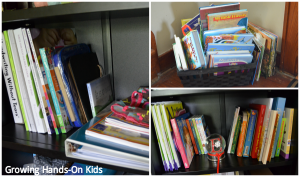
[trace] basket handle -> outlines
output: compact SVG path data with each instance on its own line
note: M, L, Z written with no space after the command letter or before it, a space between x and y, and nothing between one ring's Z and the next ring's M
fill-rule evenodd
M188 26L186 23L182 28L182 32L185 37L186 35L184 31L187 27L188 28L190 32L191 31L193 30L189 27L191 26Z

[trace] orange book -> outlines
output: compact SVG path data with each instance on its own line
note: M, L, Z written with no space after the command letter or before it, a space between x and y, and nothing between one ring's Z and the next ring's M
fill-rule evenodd
M237 150L237 156L242 157L242 152L243 154L244 145L247 131L249 116L250 118L250 113L245 111L243 111L243 121L241 127L239 138Z
M279 117L279 114L277 114L276 117L274 128L272 136L272 139L271 144L272 148L269 149L268 159L267 159L270 163L271 159L272 153L274 146L273 146L275 138L275 135L277 130Z
M196 144L193 134L192 130L191 129L190 124L188 119L186 119L186 123L188 127L189 132L192 142L194 149L196 154L199 154Z

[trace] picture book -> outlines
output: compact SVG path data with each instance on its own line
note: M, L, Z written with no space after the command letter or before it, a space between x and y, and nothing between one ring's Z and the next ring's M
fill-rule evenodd
M195 119L197 116L194 116L189 119L192 121L194 129L198 143L200 148L201 154L205 154L204 148L200 137L200 132L198 130L197 125Z
M220 55L235 54L233 55L238 54L249 54L249 51L247 50L239 50L237 51L207 51L206 54L206 61L210 62L209 61L209 59L210 55L214 54L216 55Z
M190 164L194 156L194 151L193 146L190 135L189 134L188 128L185 120L190 117L190 113L187 113L180 116L175 118L175 119L177 123L181 138L183 145L185 149L186 154L189 164Z
M223 12L238 10L240 10L240 4L238 1L237 3L233 3L217 5L207 6L203 7L199 7L200 15L201 24L205 25L204 26L204 30L208 29L207 28L207 15L209 14Z
M206 62L203 51L199 36L197 33L197 31L193 30L195 31L192 31L185 36L183 40L184 40L184 47L186 50L186 57L189 65L189 69L192 70L203 68L207 67L206 66Z
M255 104L251 104L248 106L252 109L258 110L257 111L257 117L256 126L254 131L252 148L251 153L251 157L256 159L257 158L258 150L259 143L262 130L262 128L264 120L265 113L266 107L266 105Z
M256 123L257 115L257 110L250 109L252 110L249 110L250 115L250 119L249 120L247 133L245 141L244 149L243 153L243 157L249 157L250 152L252 147L252 143L254 131Z
M175 43L171 46L173 46L173 50L175 58L175 60L177 68L178 71L182 71L183 70L181 62L179 56L178 57L177 52L178 52L176 48L176 43Z
M289 157L295 157L298 153L298 109L294 108L294 113L293 117L292 129L290 145L288 144L286 145L287 147L290 146L289 150L290 149L288 154L284 153L286 152L281 151L281 156L285 158L285 159L289 159ZM289 141L286 142L289 143ZM284 145L283 147L285 147Z
M281 127L277 127L280 128L280 132L277 145L276 148L275 157L279 157L280 153L280 149L282 143L283 135L284 130L286 122L286 118L282 118ZM279 150L277 150L278 148Z
M243 117L240 133L238 142L237 151L237 155L238 157L242 157L243 156L243 152L245 143L246 136L248 125L250 114L249 112L245 111L244 110L241 114L242 117L243 115Z
M295 112L294 108L288 108L286 107L284 111L285 113L285 115L286 121L283 135L282 142L280 149L281 152L280 153L285 159L289 159L290 149L291 143L291 139L293 128L293 122L296 117L294 119ZM276 151L277 154L278 150L278 148Z
M180 28L182 28L183 35L185 35L189 32L190 32L189 28L188 28L189 26L191 30L197 30L199 36L200 32L200 14L198 14L194 17Z
M228 144L227 153L231 153L231 150L234 137L236 127L239 114L240 107L236 107L234 115L233 122L231 128L230 133L228 137Z
M256 64L256 66L254 74L252 80L252 86L254 82L254 80L257 78L259 71L260 73L259 68L259 64L262 58L261 59L262 47L259 43L258 45L258 42L255 40L253 40L255 45L255 48L253 52L254 61Z
M271 146L269 150L267 162L268 160L270 163L272 156L272 152L274 148L277 148L273 146L273 144L275 141L275 137L276 137L275 135L278 128L278 124L279 124L278 120L279 118L279 114L277 114L276 117L276 119L273 132L272 135L271 139L272 138L270 146Z
M2 33L2 69L5 82L8 95L13 115L14 121L15 123L22 124L24 123L20 107L18 96L16 92L16 88L13 77L11 67L9 60L8 54L7 52L6 43L4 39L4 35Z
M93 125L86 130L85 134L99 139L99 141L102 140L116 142L119 144L139 149L146 151L149 151L149 136L147 135L134 132L114 127L105 125L105 117L104 117L98 121Z
M221 44L225 43L234 44L252 44L253 42L253 34L249 33L245 34L227 34L215 36L207 36L205 42L205 50L207 49L208 45L208 43L216 43Z
M239 136L239 134L241 126L242 121L242 117L243 116L239 115L238 118L234 133L234 136L231 149L231 154L235 154L237 143Z
M15 68L17 78L17 82L19 85L20 94L21 96L24 109L24 114L26 119L25 119L24 120L25 126L26 128L26 124L25 121L26 120L28 129L28 131L37 132L36 130L36 126L33 119L33 115L28 96L29 96L27 90L25 82L25 77L24 77L21 65L21 61L20 61L17 47L15 39L13 30L8 30L8 35L6 36L5 34L5 40L9 42L11 49L11 56L10 61L13 61ZM16 80L14 80L15 82L16 85ZM6 32L3 33L6 34ZM8 50L10 49L8 48L7 48Z
M278 97L274 98L273 101L272 110L277 110L279 115L278 126L279 127L281 127L282 120L283 114L283 113L285 106L286 98ZM276 149L276 147L278 140L280 132L280 128L278 128L276 131L275 140L273 145L272 146L274 147L272 151L272 158L274 158Z
M186 118L186 123L189 131L190 137L191 138L195 153L195 154L199 154L198 150L194 136L194 133L192 131L189 120L187 119Z
M255 46L253 45L255 44L219 44L209 43L208 46L207 51L233 51L244 50L248 50L250 54L252 54Z
M210 59L212 63L212 67L214 68L223 67L229 66L238 65L248 64L252 62L253 56L250 54L239 54L235 55L211 55L211 59ZM217 72L213 74L216 76L222 75L225 73L223 72ZM238 72L236 71L235 71L236 73ZM243 70L242 72L244 72Z
M186 58L186 57L183 50L182 43L179 37L178 36L177 38L175 34L174 36L176 47L176 54L180 61L182 68L182 70L189 70L188 64Z
M30 46L32 51L32 55L34 60L38 79L41 85L40 86L42 97L45 108L48 121L50 121L49 124L49 125L54 127L53 128L56 134L59 134L59 132L57 124L54 120L58 120L54 111L53 105L52 98L51 99L51 104L48 95L51 97L51 93L50 92L49 87L47 83L47 79L45 75L45 71L43 65L40 54L36 52L34 45L31 33L29 29L27 29L27 33L29 41Z
M262 155L262 163L265 164L266 164L271 147L272 148L271 144L273 132L274 132L274 128L277 116L277 111L273 110L271 110L269 123L266 139L265 144Z
M171 127L170 123L169 123L172 118L175 118L176 112L178 112L178 111L183 109L183 106L181 101L173 101L171 102L163 103L162 105L163 111L162 111L164 116L166 119L165 123L166 122L168 122L171 133L172 131Z
M29 100L29 102L32 110L33 116L33 120L36 126L37 132L40 133L46 133L47 131L44 120L44 117L42 111L40 107L40 103L37 92L36 87L34 80L32 71L30 65L28 61L28 54L26 50L23 35L22 30L23 29L19 28L15 30L14 29L14 33L18 50L19 52L19 57L21 64L25 81L25 86L26 84Z
M212 30L208 30L203 32L203 41L206 41L206 38L209 36L215 36L231 34L246 34L246 28L245 26L241 26L239 27L234 27L219 29Z
M256 81L259 81L260 76L261 72L261 68L264 54L265 48L266 39L264 38L260 35L256 35L253 40L259 49L261 53L260 56L258 64L256 71L256 73L255 77Z
M211 30L225 28L241 26L248 26L248 11L245 9L241 10L230 11L217 13L208 14L207 17L208 26L208 30Z
M187 19L181 19L181 26L183 26L193 19L194 18L191 18Z
M193 119L195 119L196 127L198 131L201 141L204 153L205 154L207 154L208 151L207 150L205 147L205 143L206 139L210 134L208 129L207 128L206 126L205 128L205 121L202 120L204 120L204 116L202 115L200 116L198 116Z

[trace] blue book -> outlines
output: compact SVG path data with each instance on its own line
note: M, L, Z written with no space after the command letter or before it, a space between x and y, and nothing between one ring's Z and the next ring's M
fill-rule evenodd
M200 143L199 144L198 139L194 128L192 119L189 119L190 126L194 137L195 141L199 154L202 154L202 152L199 145Z
M252 143L254 131L256 124L257 114L257 110L255 110L251 109L250 111L249 109L250 114L250 118L249 119L247 132L245 141L243 153L243 157L249 157L250 152L252 147Z
M255 45L253 44L222 44L208 43L208 46L207 51L231 51L246 50L250 50L248 51L252 54L255 47Z
M71 79L72 77L68 71L68 69L67 71L68 65L69 57L76 55L87 53L91 52L90 51L89 47L85 44L78 44L74 45L65 47L60 50L53 53L54 65L59 68L60 73L62 77L63 82L65 86L69 101L71 105L73 113L74 113L75 117L74 126L77 127L81 127L82 125L81 119L80 119L78 111L80 111L81 110L77 110L75 102L73 93L71 91L70 85L70 81L67 79ZM78 107L80 107L78 102Z
M286 98L278 97L274 98L273 101L272 110L277 110L279 115L277 130L275 136L274 144L271 146L274 146L274 149L273 147L271 158L274 158L276 149L277 147L278 140L280 132L280 129L282 121L283 114L285 106L286 100Z
M199 24L200 20L200 14L197 14L195 17L186 24L188 26L193 30L197 30L199 35L200 33L200 22ZM185 26L180 27L184 30L185 34L186 34L191 31L184 25Z
M212 30L208 30L203 32L203 40L205 41L207 36L217 36L223 34L240 34L242 31L242 33L246 33L246 29L245 26L241 26L239 27L235 27L227 28Z

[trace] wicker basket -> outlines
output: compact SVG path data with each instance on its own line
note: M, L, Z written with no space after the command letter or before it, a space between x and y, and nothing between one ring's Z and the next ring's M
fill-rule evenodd
M184 87L227 87L238 86L249 85L251 82L253 78L256 66L256 62L249 64L232 66L216 68L203 69L184 71L177 71L177 73ZM224 72L224 75L214 76L215 72ZM230 73L228 75L228 72L232 72ZM241 71L244 70L244 72ZM236 72L233 71L238 71Z

